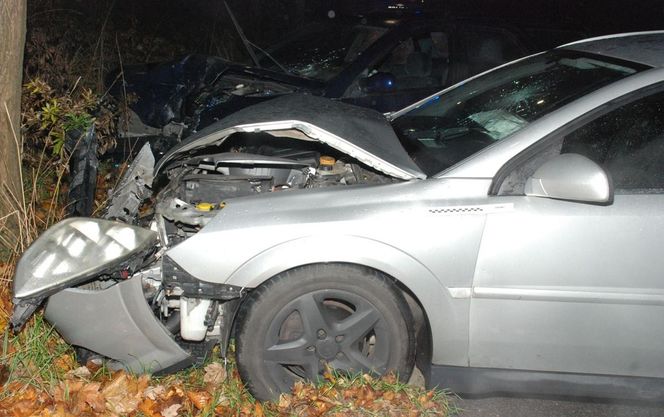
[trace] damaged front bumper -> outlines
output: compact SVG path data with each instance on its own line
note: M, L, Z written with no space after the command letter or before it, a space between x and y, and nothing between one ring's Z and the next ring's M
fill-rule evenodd
M101 355L113 359L110 368L123 368L139 373L177 369L190 365L193 361L191 354L183 349L159 320L153 314L143 295L141 277L137 275L127 280L104 289L69 288L52 295L49 299L45 309L45 317L68 343L88 349Z
M105 357L110 369L126 369L137 373L150 372L168 373L202 362L216 344L221 344L221 353L225 355L233 319L242 294L241 289L224 285L211 286L199 281L174 267L167 256L163 256L157 232L110 220L82 218L71 218L54 225L35 241L18 262L14 284L14 309L11 321L14 331L18 331L46 299L44 316L67 342ZM193 307L199 304L206 306L201 317L190 314ZM167 280L162 275L163 269L169 275Z

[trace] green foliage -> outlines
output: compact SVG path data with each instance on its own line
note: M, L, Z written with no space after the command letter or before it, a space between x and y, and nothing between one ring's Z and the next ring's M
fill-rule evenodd
M51 150L53 155L64 157L64 145L69 132L83 132L97 121L91 114L95 109L99 100L90 90L84 89L78 94L58 94L45 82L39 79L35 79L24 85L23 105L25 110L23 119L27 132L26 137L30 143L46 145Z
M90 115L84 112L79 114L71 113L65 114L63 127L66 132L75 131L84 131L88 129L94 122L94 118Z

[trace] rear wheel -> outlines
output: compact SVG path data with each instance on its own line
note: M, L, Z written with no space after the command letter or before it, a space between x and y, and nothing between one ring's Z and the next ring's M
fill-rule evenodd
M407 380L413 368L415 356L415 340L412 317L404 297L388 277L367 268L343 264L324 264L301 267L284 273L272 279L251 293L240 309L236 336L238 368L243 379L252 393L261 400L274 399L282 392L289 391L293 383L299 380L317 380L327 367L352 373L363 372L380 374L395 370L403 380Z

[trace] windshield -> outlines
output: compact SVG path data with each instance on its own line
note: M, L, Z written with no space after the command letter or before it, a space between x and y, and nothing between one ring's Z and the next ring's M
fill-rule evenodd
M441 172L485 147L518 131L532 122L578 98L605 85L636 72L641 66L592 55L559 50L533 56L470 81L431 99L419 107L395 119L393 125L403 145L421 169L429 176Z
M336 76L351 63L365 50L386 32L386 28L355 24L338 20L329 20L308 25L297 31L292 36L268 49L269 54L289 72L304 77L327 81ZM280 70L277 64L267 56L259 53L260 66L278 71Z

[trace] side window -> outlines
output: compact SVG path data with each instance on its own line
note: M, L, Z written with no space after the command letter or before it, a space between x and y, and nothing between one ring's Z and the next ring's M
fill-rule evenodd
M572 131L557 135L539 143L522 155L519 162L503 179L497 192L498 195L522 195L525 182L541 164L560 153L577 153L585 156L602 166L611 176L616 191L625 193L634 192L664 193L664 90L628 103L595 118Z
M576 153L584 155L602 166L611 176L616 190L664 190L664 91L659 93L634 101L598 118L564 137L562 145L561 153Z
M498 28L476 26L466 27L464 34L464 46L467 63L468 72L467 76L474 75L504 63L511 61L524 55L525 51L514 35L506 30Z

